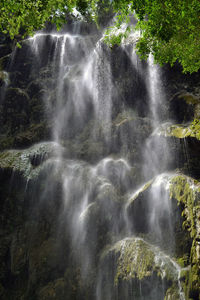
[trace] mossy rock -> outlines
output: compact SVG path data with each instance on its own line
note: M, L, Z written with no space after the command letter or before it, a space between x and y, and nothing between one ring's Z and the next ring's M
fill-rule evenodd
M171 100L170 101L170 106L169 111L170 109L170 115L175 119L173 120L182 123L190 121L195 117L199 117L198 112L198 106L200 103L200 98L194 94L183 91L184 92L179 92L173 96Z
M172 287L169 288L166 293L164 300L180 300L180 296L176 286L174 288L173 284Z
M194 133L190 127L191 126L185 125L171 125L167 123L166 123L156 130L154 134L157 135L168 137L175 137L181 139L189 137L196 137L195 133Z
M182 175L172 177L170 184L170 197L177 200L178 204L182 207L182 215L184 220L182 225L185 231L188 231L192 240L192 244L190 254L190 258L191 268L186 277L185 282L185 289L188 297L191 298L191 294L194 299L198 299L198 295L200 295L200 247L199 243L200 239L200 182L188 177Z
M178 200L170 195L171 180L177 176L175 172L170 174L162 174L156 177L152 180L148 182L130 197L127 203L126 208L127 215L129 222L129 228L132 233L143 236L153 243L158 245L165 251L175 256L180 259L180 265L184 267L188 265L190 260L190 252L192 244L192 238L184 226L185 221L183 213L184 205L179 205Z
M181 212L177 205L176 201L172 201L169 196L169 181L171 177L171 173L163 173L151 180L145 184L134 193L128 200L126 206L126 211L129 222L129 228L133 234L142 235L148 235L148 239L153 243L159 245L162 249L171 253L175 251L175 247L174 234L180 231L183 232L180 219Z
M21 150L10 150L4 151L0 153L0 169L5 170L9 169L13 171L14 172L19 172L24 178L29 179L34 178L38 176L43 166L43 162L47 160L50 157L54 155L59 148L61 149L59 145L53 142L45 142L47 143L43 143L37 144L27 149Z
M200 179L200 154L199 156L200 150L200 124L199 120L195 119L192 123L185 125L173 125L169 123L164 124L159 127L154 133L155 137L164 139L168 144L169 151L172 157L176 158L172 163L173 168L177 168L182 169L182 172L197 179Z
M129 149L134 146L138 146L139 147L141 143L143 143L146 138L152 133L152 122L150 119L146 118L142 118L137 116L137 112L133 110L129 110L122 113L119 113L113 122L113 133L115 138L114 143L117 143L117 146L122 146L118 143L120 143L122 139L124 144L126 141L126 145L129 146Z
M157 248L144 241L143 239L137 238L127 238L118 242L113 246L112 246L103 253L101 261L101 285L103 295L110 291L106 288L108 288L112 291L110 299L115 299L116 294L120 293L119 299L138 299L163 299L168 288L173 285L178 293L178 275L179 269L175 262L174 262L166 255Z
M157 135L159 135L167 137L175 137L181 139L189 137L194 138L195 138L198 140L200 140L200 122L198 119L194 119L189 125L177 124L178 125L174 124L174 125L167 123L164 124L156 130L154 134Z
M200 188L200 182L197 181L189 177L182 175L176 175L178 176L173 176L171 180L170 181L170 197L177 200L178 204L183 206L183 210L182 215L184 216L185 220L183 226L189 231L192 238L195 239L200 239Z

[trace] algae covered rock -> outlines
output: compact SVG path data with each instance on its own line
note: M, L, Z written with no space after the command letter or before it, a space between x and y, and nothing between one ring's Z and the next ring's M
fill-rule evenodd
M177 200L178 205L182 207L182 215L184 219L182 226L183 226L184 230L189 232L192 242L191 250L189 254L191 267L189 271L185 277L185 292L188 298L198 299L200 292L200 183L192 178L187 177L182 175L172 177L170 184L170 197Z
M154 134L157 135L168 137L173 137L181 139L189 137L195 138L198 140L200 140L200 129L199 120L195 119L192 123L188 125L180 124L172 124L166 123L162 125L156 130Z
M4 151L0 153L0 169L3 170L9 170L20 173L25 179L29 179L34 178L38 176L41 170L44 161L45 161L51 156L55 155L56 151L61 151L61 147L56 143L52 142L48 142L44 143L36 144L35 145L27 149L21 150L10 150Z
M173 285L175 288L178 295L179 295L178 279L179 268L177 264L157 248L144 241L143 239L137 238L127 238L118 242L105 251L102 257L101 264L101 271L99 277L99 287L102 299L163 299L168 288ZM110 295L108 291L112 291ZM181 299L180 297L175 299Z
M200 161L199 157L200 149L200 123L198 119L194 119L192 123L186 124L173 124L167 123L163 124L155 130L154 135L160 138L166 139L171 155L175 158L173 166L177 168L182 169L182 172L197 179L200 179L200 165L199 161ZM178 153L175 156L174 153Z

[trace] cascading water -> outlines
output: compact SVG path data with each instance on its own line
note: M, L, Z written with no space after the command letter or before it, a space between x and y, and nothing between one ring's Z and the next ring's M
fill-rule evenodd
M68 33L61 35L52 34L46 35L40 34L33 37L32 47L36 56L40 57L47 37L51 40L53 69L57 77L55 87L55 100L53 116L53 139L58 143L77 135L89 120L93 120L92 128L89 129L89 134L94 141L99 138L104 139L107 148L111 139L112 115L112 92L113 88L111 74L111 66L108 50L104 51L102 38L95 43L88 37L84 37L77 33L73 34ZM65 223L70 233L73 250L75 254L75 259L80 263L82 278L87 281L88 274L95 268L96 256L99 250L96 246L99 232L99 228L94 222L92 215L95 210L100 214L106 213L111 220L107 220L104 225L112 232L114 239L118 239L124 220L115 220L118 208L114 206L113 202L117 201L118 194L117 189L123 188L125 192L130 188L128 176L131 166L124 158L116 159L110 157L102 160L95 166L91 166L78 160L72 160L67 162L62 175L64 208L60 219L66 219ZM165 219L171 236L170 243L173 235L171 225L169 197L160 187L159 182L155 181L149 198L149 213L146 217L148 230L154 234L157 241L162 241L162 228L160 223ZM158 112L163 101L163 93L160 89L160 83L157 65L153 66L152 58L149 58L147 77L147 88L149 95L151 116L154 126L158 126L159 118ZM149 153L145 157L148 171L154 167L154 176L159 170L156 165L158 158L152 159L151 155L156 156L157 152L155 141L152 148L152 142L147 140L146 149ZM105 299L105 294L98 291L100 285L97 285L97 299ZM108 292L106 299L114 299L113 294ZM132 62L136 65L135 60L137 56L132 56ZM123 297L130 299L126 291ZM58 152L58 159L62 161L63 159ZM141 287L141 299L143 299L142 286ZM66 148L66 156L70 151ZM44 93L44 98L48 96ZM156 292L152 294L156 297Z
M101 33L93 32L84 35L80 30L81 26L75 25L70 32L58 33L40 33L24 42L34 57L37 66L31 71L44 79L40 84L47 122L50 129L50 137L54 144L45 146L45 156L37 157L37 150L31 149L31 161L26 190L32 189L29 180L35 179L38 165L46 160L44 168L38 171L43 184L39 198L41 206L58 198L59 206L56 223L56 238L58 242L64 240L68 247L65 272L70 288L70 269L78 269L81 283L79 293L72 299L123 300L163 300L172 282L177 299L184 300L179 278L180 268L168 254L173 255L175 246L174 233L175 224L172 205L169 194L169 185L171 173L167 173L171 164L167 146L154 133L162 118L159 114L164 105L164 92L161 88L161 81L158 67L153 65L151 57L147 64L139 61L131 46L126 44L119 48L111 50L104 44ZM127 96L127 87L120 84L124 79L133 82L131 100ZM120 77L120 68L129 73L125 79ZM65 296L68 300L71 292L65 289ZM121 61L116 54L125 58L126 64ZM84 285L89 293L81 294ZM19 158L19 166L14 167L22 171Z

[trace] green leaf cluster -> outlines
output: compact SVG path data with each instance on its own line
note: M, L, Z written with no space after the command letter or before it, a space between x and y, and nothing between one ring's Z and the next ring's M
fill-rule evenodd
M66 15L70 13L73 14L74 7L83 15L87 15L98 24L99 16L110 12L112 8L116 15L112 29L108 28L105 37L107 43L111 45L118 44L134 30L139 30L140 36L136 46L137 52L141 58L146 59L150 53L154 56L155 62L161 64L168 63L172 65L177 61L183 66L183 72L197 72L200 68L200 0L16 0L0 0L0 32L7 34L8 33L12 39L18 39L19 35L23 38L34 33L34 31L43 28L46 22L50 22L55 23L58 29L66 22ZM113 33L113 28L118 29L124 23L128 24L125 32ZM133 14L137 20L137 24L133 30L130 20Z
M150 53L154 55L155 62L160 64L169 63L172 65L177 61L183 66L183 72L197 72L200 68L200 0L135 0L131 1L123 0L113 0L112 2L115 10L118 14L114 26L119 27L124 22L129 24L129 17L134 14L138 21L135 30L140 30L140 37L136 47L138 53L142 58L146 59ZM114 41L114 39L109 40Z
M66 15L70 13L73 14L73 9L77 7L80 12L86 12L88 8L88 0L24 0L0 0L0 31L4 34L9 34L11 38L17 40L21 37L22 38L33 35L35 31L41 29L45 26L46 22L50 22L55 23L58 30L66 21Z

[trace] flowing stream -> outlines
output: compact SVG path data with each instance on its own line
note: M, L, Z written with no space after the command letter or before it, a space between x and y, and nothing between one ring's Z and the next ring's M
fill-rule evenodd
M173 231L174 227L172 203L169 198L169 180L168 165L171 164L168 145L153 134L161 121L163 107L165 103L165 93L162 87L162 75L158 66L154 65L151 56L146 64L141 62L136 55L132 44L125 44L120 48L112 50L104 44L102 34L95 32L89 33L82 33L80 26L74 26L70 32L58 33L39 33L25 42L30 48L36 62L47 78L43 87L42 98L45 106L46 116L51 128L51 139L56 145L53 158L49 159L48 168L50 168L41 197L45 201L49 190L54 188L55 178L60 180L62 193L62 209L57 217L58 239L65 231L70 241L70 247L73 259L80 268L81 279L84 283L96 273L96 278L93 283L94 299L101 300L141 300L145 299L162 300L166 291L165 268L168 264L175 279L180 300L185 300L179 277L181 268L169 255L173 257L175 244ZM131 286L122 284L117 293L114 291L113 274L107 276L106 272L110 274L102 256L102 251L112 245L112 251L118 251L114 243L123 249L128 244L135 243L138 250L142 242L154 258L154 263L163 272L157 283L157 287L150 292L148 285L141 280ZM134 83L131 96L126 94L126 79ZM145 189L149 181L147 200L142 200ZM139 293L130 292L130 287L141 290ZM120 70L126 75L125 79L120 77ZM122 63L121 54L124 58L125 67ZM121 261L125 260L122 250Z

